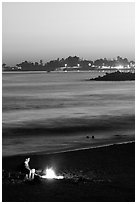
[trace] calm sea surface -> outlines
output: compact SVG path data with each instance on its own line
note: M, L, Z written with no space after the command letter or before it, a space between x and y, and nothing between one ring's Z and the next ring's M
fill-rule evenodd
M81 148L98 144L105 144L117 141L127 141L135 139L134 138L135 97L135 84L133 81L121 82L106 82L88 81L87 79L105 74L100 72L84 72L50 73L4 73L2 77L3 79L3 91L2 95L3 101L2 105L3 109L3 155L9 155L38 152L46 152L65 151L65 150ZM92 135L96 136L94 140L90 138ZM88 134L89 139L85 138Z

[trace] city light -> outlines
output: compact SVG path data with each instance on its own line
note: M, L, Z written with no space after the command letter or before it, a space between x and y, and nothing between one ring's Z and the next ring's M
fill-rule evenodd
M120 69L125 68L121 65L119 65L114 68Z

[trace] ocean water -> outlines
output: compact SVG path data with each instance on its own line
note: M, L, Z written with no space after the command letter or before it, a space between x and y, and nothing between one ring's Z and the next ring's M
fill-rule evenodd
M3 108L2 119L3 135L2 140L3 156L9 155L44 152L48 153L88 147L103 144L118 142L122 142L134 140L135 105L135 84L133 81L119 82L99 82L86 80L104 74L103 72L71 72L43 73L45 72L33 73L3 73L2 80L2 110ZM96 139L90 139L93 134ZM90 138L86 138L87 134Z

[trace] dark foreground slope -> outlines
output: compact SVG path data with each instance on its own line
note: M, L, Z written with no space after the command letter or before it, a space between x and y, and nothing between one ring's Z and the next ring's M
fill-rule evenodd
M58 174L64 175L65 179L61 180L54 180L50 181L44 180L35 180L32 182L24 182L16 178L3 178L2 200L5 201L31 202L42 201L44 202L51 201L55 202L60 201L75 201L81 201L108 202L116 201L130 202L135 201L135 143L131 143L127 144L114 145L107 147L103 147L94 149L74 151L70 152L47 155L35 155L31 156L31 166L35 168L40 168L44 169L48 166L52 166ZM16 169L15 166L24 160L25 156L17 156L13 157L3 157L3 171L10 171L11 174Z
M96 78L91 79L89 80L102 81L130 81L135 80L135 73L127 72L129 73L123 72L122 72L116 71L118 72L106 73L106 75L102 76L103 77L99 76Z

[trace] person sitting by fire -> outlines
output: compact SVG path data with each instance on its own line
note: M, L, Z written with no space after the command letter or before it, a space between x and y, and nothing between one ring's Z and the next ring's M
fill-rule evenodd
M29 165L30 159L31 158L26 158L23 164L23 170L22 168L23 173L27 174L25 175L26 179L34 179L35 171L35 169L31 169Z

